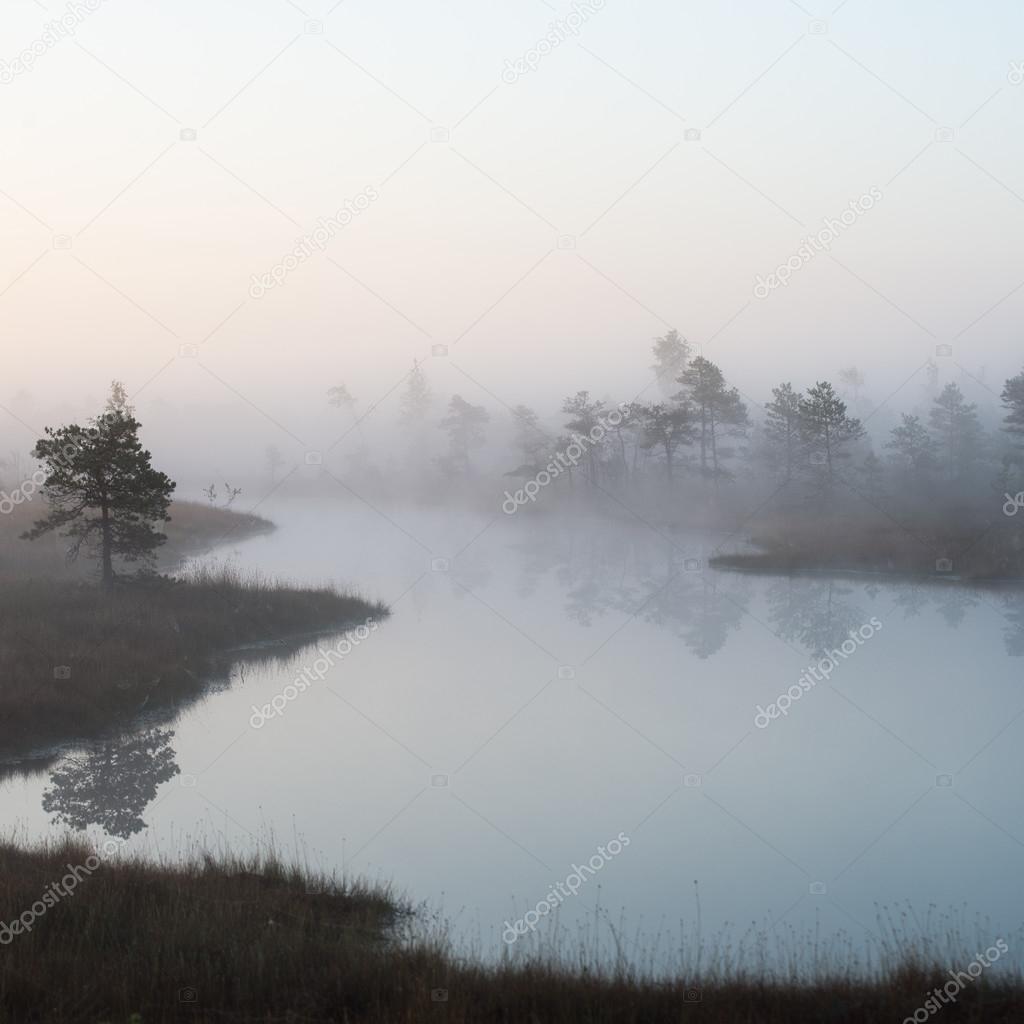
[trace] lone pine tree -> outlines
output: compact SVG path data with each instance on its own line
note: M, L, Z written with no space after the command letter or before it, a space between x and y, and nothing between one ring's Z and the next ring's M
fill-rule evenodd
M114 561L151 563L157 548L167 540L153 525L169 520L168 509L175 484L164 474L151 468L151 453L143 448L138 436L140 425L126 399L123 387L115 381L105 412L86 427L75 424L46 430L31 454L44 463L47 476L42 488L51 510L23 536L31 540L56 530L72 541L68 558L74 561L83 549L99 560L103 585L110 588L115 581Z

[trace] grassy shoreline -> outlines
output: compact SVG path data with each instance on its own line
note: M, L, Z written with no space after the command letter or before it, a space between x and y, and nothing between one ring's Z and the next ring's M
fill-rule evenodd
M212 571L197 568L178 576L119 583L110 593L86 579L78 568L65 566L57 548L35 550L35 545L17 539L18 522L3 524L0 549L0 758L9 758L52 745L90 738L130 724L135 717L200 695L223 660L239 649L254 648L251 658L301 645L296 638L336 631L387 614L385 607L330 587L296 587L238 573L228 568ZM273 530L273 524L261 518L197 506L176 506L164 556L180 561L226 539L241 539Z
M31 580L5 590L0 606L0 754L31 745L92 736L142 712L199 695L221 658L250 644L336 630L387 614L383 607L330 588L302 588L280 585L223 571L196 573L184 580L159 579L144 585L130 585L106 595L93 585Z
M178 866L94 850L79 840L27 848L0 842L0 922L8 924L26 914L24 931L9 933L0 948L0 1024L64 1024L279 1021L326 1022L446 1022L450 1024L666 1024L699 1019L709 1024L902 1021L949 979L949 965L915 965L911 954L890 970L867 979L824 975L813 981L759 980L744 974L658 981L626 971L600 973L534 963L472 964L452 956L442 939L414 941L396 934L394 927L410 914L409 906L388 887L342 880L283 862L272 854L257 858L199 856ZM966 986L942 1010L943 1021L1008 1024L1024 1013L1024 988L1019 977L985 976ZM39 896L79 865L94 868L40 914Z
M898 578L934 579L960 582L1018 585L1024 582L1024 544L1010 522L971 522L954 527L938 521L917 524L913 530L888 523L867 524L861 519L796 517L768 524L747 539L752 550L720 553L708 561L713 567L777 573L868 574Z

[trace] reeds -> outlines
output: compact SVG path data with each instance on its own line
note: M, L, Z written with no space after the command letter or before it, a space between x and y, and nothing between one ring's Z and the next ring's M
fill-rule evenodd
M11 539L9 522L0 524L0 652L0 754L9 755L43 743L79 738L123 724L138 712L202 693L219 653L256 643L336 630L386 614L386 608L329 586L295 587L224 565L190 567L173 578L157 576L119 584L109 593L62 566L61 559L21 560L32 543ZM260 524L234 523L231 512L212 516L199 505L196 517L219 528L229 525L256 529ZM201 546L200 535L210 534L205 528L192 536L192 546Z
M930 964L894 933L893 961L872 975L833 974L826 968L800 981L708 964L701 976L664 980L622 966L606 971L571 966L557 958L487 966L453 956L440 932L430 939L408 937L400 925L410 913L407 903L386 887L353 882L283 863L273 852L251 857L195 855L183 864L102 855L99 867L0 949L0 1023L7 1024L129 1023L194 1022L445 1022L449 1024L660 1024L699 1021L709 1024L807 1024L905 1020L933 990L949 980L948 970L966 964ZM71 840L30 849L0 843L0 922L10 922L31 907L47 888L95 852L83 843ZM1024 991L1019 974L992 972L965 986L941 1011L941 1021L1008 1024L1024 1015Z

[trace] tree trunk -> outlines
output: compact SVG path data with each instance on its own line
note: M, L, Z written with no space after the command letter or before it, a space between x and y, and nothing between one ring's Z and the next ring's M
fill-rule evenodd
M707 470L707 460L706 456L707 438L707 414L706 405L702 403L701 408L701 468L702 476L706 476Z
M114 582L114 575L112 563L112 531L108 506L104 504L101 510L101 537L102 549L101 553L102 579L103 586L107 589L112 589Z
M714 409L712 408L710 414L710 440L712 456L712 463L714 476L717 488L719 472L719 467L717 455L717 441Z

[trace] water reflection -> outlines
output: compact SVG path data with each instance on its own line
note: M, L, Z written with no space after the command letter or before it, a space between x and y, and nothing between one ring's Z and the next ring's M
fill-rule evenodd
M731 576L692 569L688 566L689 558L676 564L674 573L665 582L649 581L649 593L641 599L639 615L646 622L672 630L699 659L708 659L722 650L730 636L740 628L747 611L749 580L739 574Z
M1024 595L1014 594L1004 597L1004 616L1005 620L1004 639L1007 653L1011 656L1017 657L1024 656Z
M351 532L315 529L307 518L249 549L250 563L281 577L315 581L331 570L392 603L395 613L373 643L362 646L265 729L248 728L252 707L273 700L315 654L279 644L229 655L199 702L164 711L147 706L139 737L112 739L46 770L0 786L1 815L43 835L54 824L135 837L136 849L173 847L181 833L245 850L264 826L284 837L294 832L324 865L392 879L418 899L469 909L461 938L484 943L507 915L545 892L553 876L622 828L638 841L602 875L601 907L626 913L628 925L688 914L688 886L699 877L710 935L739 914L802 928L820 912L823 931L852 920L870 923L873 901L912 900L915 907L961 898L985 913L1004 905L1019 866L1019 735L1002 729L1019 708L1017 658L1024 654L1024 591L873 577L775 576L714 570L706 562L715 538L624 523L407 519L431 546L400 542L393 526L368 514ZM756 705L786 691L810 660L835 647L874 616L885 622L885 632L844 668L833 687L849 699L809 696L786 721L761 731L751 725ZM591 918L591 904L582 899L561 909L567 929ZM580 666L582 683L545 682L563 662ZM177 763L197 777L197 788L176 786Z
M557 529L540 531L527 542L512 546L520 561L517 595L524 600L535 596L543 579L550 576L561 593L563 613L569 621L588 629L610 612L632 616L672 631L702 660L722 650L730 634L739 628L747 609L750 580L741 574L716 573L708 568L702 545L652 533L640 534L617 527L591 525L587 530Z
M84 830L93 825L99 826L106 834L126 839L147 827L142 815L155 797L158 787L180 773L171 744L174 734L171 730L150 729L142 733L117 739L64 758L50 774L50 787L43 793L42 806L45 811L54 816L54 821L77 830Z
M814 657L821 657L829 650L839 648L849 637L849 633L862 627L870 616L852 600L854 587L832 579L821 581L798 577L789 577L769 584L766 595L769 606L769 620L778 636L787 641L798 643Z

